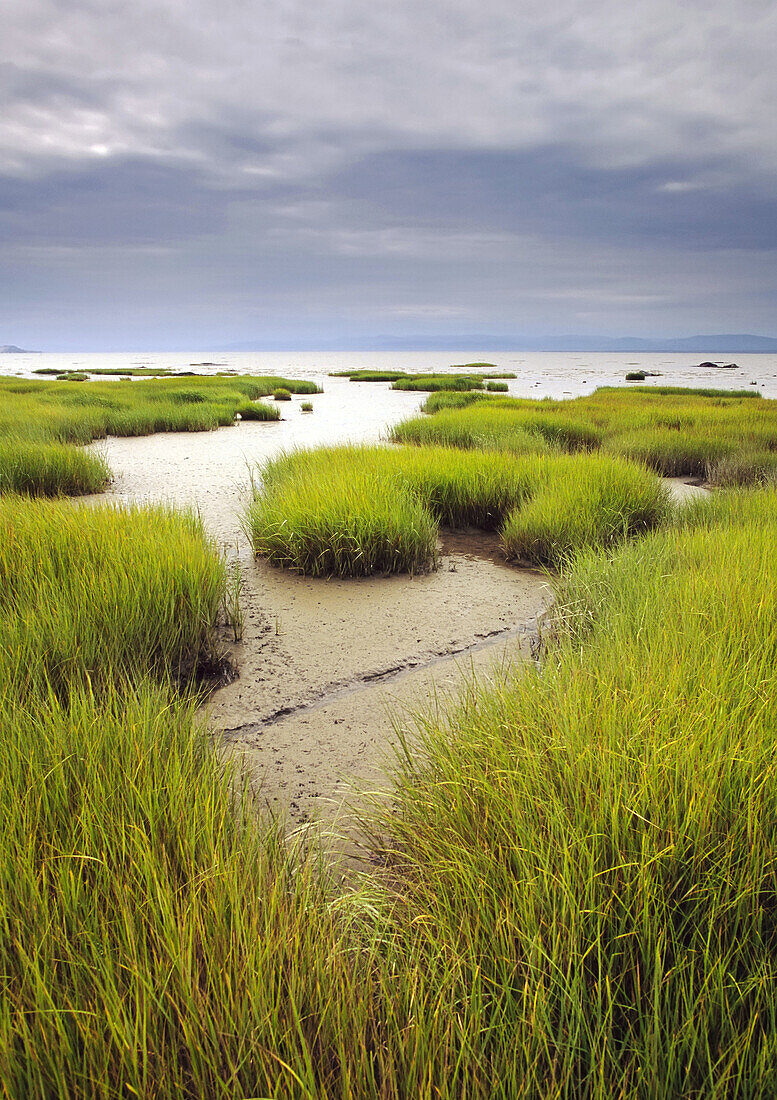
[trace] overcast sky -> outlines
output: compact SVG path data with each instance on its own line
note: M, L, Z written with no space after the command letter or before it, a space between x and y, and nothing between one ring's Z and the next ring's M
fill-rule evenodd
M3 0L0 132L0 341L49 350L190 349L262 340L292 346L368 334L581 333L679 336L703 332L777 332L777 4L766 0L495 0L258 0Z

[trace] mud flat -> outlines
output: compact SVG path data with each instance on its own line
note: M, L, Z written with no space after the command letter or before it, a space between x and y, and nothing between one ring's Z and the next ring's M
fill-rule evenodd
M216 693L209 706L210 719L232 751L241 755L272 810L288 810L292 821L331 820L339 814L344 794L354 786L374 788L385 784L384 764L408 711L428 707L431 698L458 688L472 669L485 676L507 662L528 657L538 620L551 603L550 586L542 572L512 569L498 560L495 541L478 534L460 534L443 540L440 570L426 575L354 580L313 580L279 571L258 562L246 576L246 628L243 642L234 648L241 678Z
M344 791L386 785L384 765L397 738L396 727L411 710L428 707L431 698L457 689L474 669L481 678L510 661L526 657L540 617L550 604L551 590L542 572L510 568L500 559L495 537L474 533L445 537L439 570L431 574L345 581L303 578L256 561L239 523L249 487L248 467L285 447L379 438L388 423L416 411L418 395L387 392L380 410L355 392L366 389L342 382L333 393L316 396L314 415L300 414L297 402L280 423L249 423L213 432L102 440L93 446L106 456L117 478L109 491L92 499L131 502L161 501L197 508L207 529L240 564L243 580L244 636L234 650L240 678L215 693L207 707L211 728L222 737L228 751L241 757L261 798L272 810L289 814L292 823L341 820Z
M208 530L240 565L245 626L242 641L233 647L240 678L215 693L207 707L210 725L229 751L242 759L262 800L273 812L288 813L292 823L302 824L314 818L330 824L343 822L343 797L355 787L378 788L386 785L385 765L403 727L412 728L408 715L460 687L474 671L480 679L497 672L505 663L527 658L538 621L552 602L548 577L537 571L508 567L500 558L495 537L477 533L445 535L439 571L423 575L351 580L304 578L255 560L239 523L249 488L249 468L283 448L379 438L389 424L413 413L424 396L385 390L376 402L376 390L332 379L326 393L314 398L315 414L302 414L296 400L278 423L251 423L207 433L175 433L138 438L109 439L93 445L106 456L117 477L109 492L92 499L141 502L160 501L197 508ZM705 492L680 478L669 482L678 500Z

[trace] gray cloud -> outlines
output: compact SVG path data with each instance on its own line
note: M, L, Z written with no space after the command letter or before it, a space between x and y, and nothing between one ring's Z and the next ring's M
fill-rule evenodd
M37 285L40 301L81 287L71 306L84 325L109 294L164 326L157 304L164 300L168 319L213 308L213 325L352 324L416 317L505 330L521 324L655 328L768 326L777 290L767 254L777 247L777 145L775 129L777 14L770 0L697 0L680 7L673 1L489 0L476 8L468 0L398 1L378 8L350 0L273 0L260 7L227 0L216 6L204 0L6 0L0 76L0 257L15 286L0 320L13 327L15 311L35 310L23 295Z

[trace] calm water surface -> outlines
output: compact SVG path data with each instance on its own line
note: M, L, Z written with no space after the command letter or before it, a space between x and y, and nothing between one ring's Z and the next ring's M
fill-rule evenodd
M32 376L34 370L45 366L65 370L98 368L163 367L209 374L227 370L263 375L269 374L312 379L324 386L332 382L328 377L330 371L352 369L397 369L411 372L454 371L457 365L479 361L493 363L496 368L516 372L517 378L509 382L509 392L516 396L557 398L585 394L598 386L624 383L627 371L642 370L661 373L661 377L647 379L643 386L664 384L724 388L749 388L753 381L764 396L777 398L777 355L709 353L702 354L564 353L479 352L470 350L458 352L302 353L149 353L0 355L0 375ZM700 369L700 361L737 362L736 370ZM386 388L365 384L358 387L371 393L366 404L381 400Z

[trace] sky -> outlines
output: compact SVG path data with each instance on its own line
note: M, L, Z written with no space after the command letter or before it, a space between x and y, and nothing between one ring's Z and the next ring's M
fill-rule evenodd
M3 0L0 86L0 342L50 351L164 350L257 345L294 348L376 335L581 334L665 336L736 332L777 335L777 9L772 0L467 0L218 0Z

